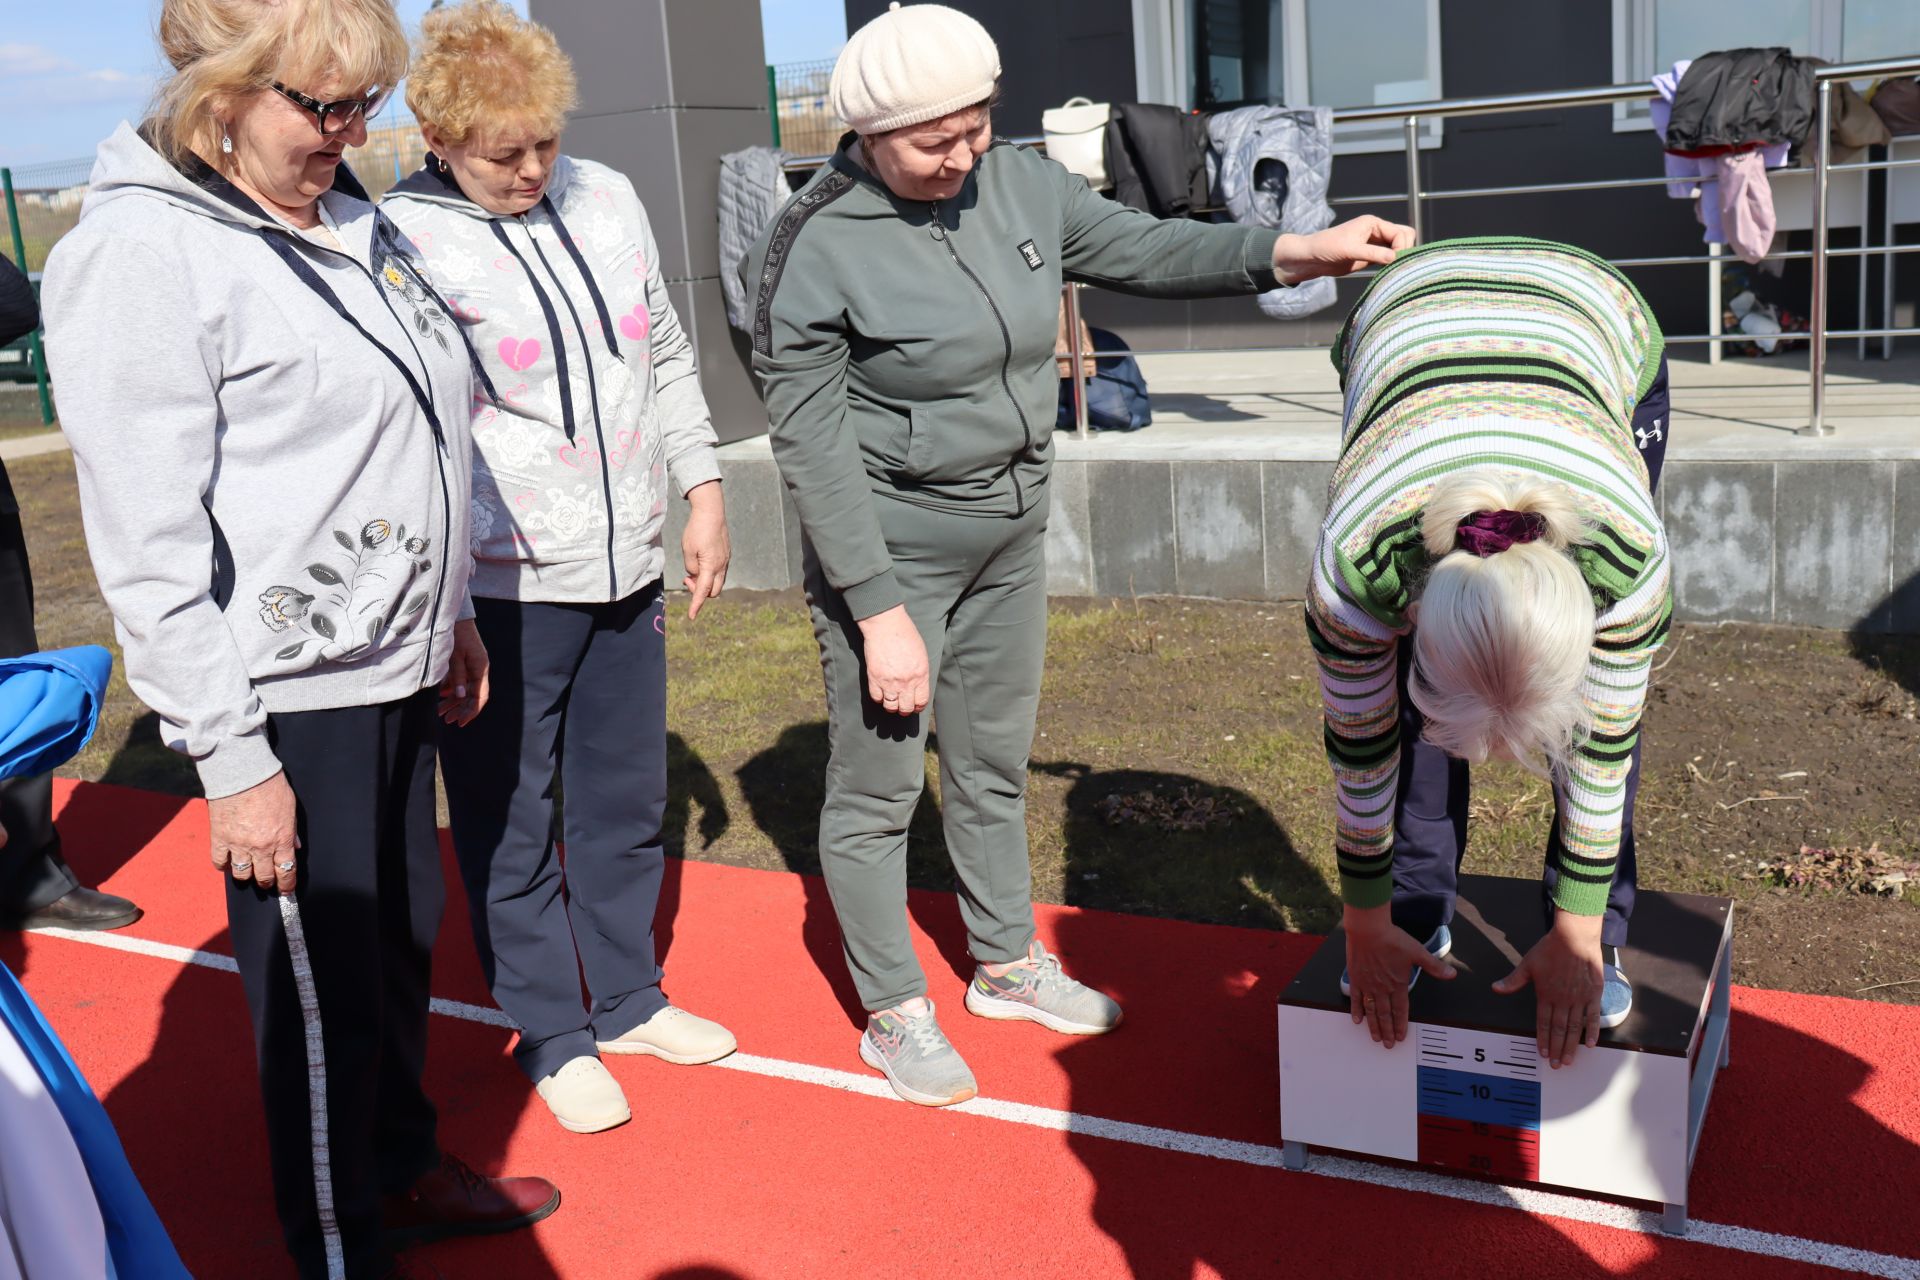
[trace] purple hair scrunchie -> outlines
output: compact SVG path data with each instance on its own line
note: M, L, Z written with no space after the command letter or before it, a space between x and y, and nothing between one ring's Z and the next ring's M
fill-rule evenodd
M1546 518L1537 512L1493 511L1482 510L1473 513L1457 525L1458 545L1478 557L1484 558L1509 549L1513 545L1534 542L1545 534L1547 526Z

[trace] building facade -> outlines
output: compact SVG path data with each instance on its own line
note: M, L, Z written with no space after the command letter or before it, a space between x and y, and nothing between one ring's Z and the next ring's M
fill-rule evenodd
M1758 0L1740 6L1697 0L1150 0L948 0L981 20L1000 46L1004 71L999 133L1036 136L1042 110L1079 94L1097 101L1146 101L1209 111L1256 103L1350 107L1580 88L1646 79L1676 61L1713 49L1777 44L1837 62L1920 52L1920 5L1908 0ZM1458 118L1422 127L1419 164L1424 191L1658 176L1662 155L1643 108L1633 104ZM1492 233L1533 235L1576 243L1611 258L1696 255L1705 251L1691 206L1656 187L1428 201L1425 227L1429 238ZM1262 318L1250 300L1173 303L1090 295L1088 313L1144 349L1311 344L1329 341L1345 309L1339 305L1305 321L1282 323ZM1403 129L1397 124L1340 127L1332 178L1334 198L1405 192ZM1701 333L1707 326L1707 269L1698 265L1630 269L1670 333ZM1877 243L1882 177L1836 179L1831 205L1834 245L1858 244L1863 212ZM1781 229L1802 234L1812 221L1809 184L1791 177L1775 183ZM1843 327L1861 295L1855 271L1835 270L1831 312ZM885 9L887 0L846 0L850 32ZM1404 219L1404 201L1337 205L1342 215L1366 212ZM1878 270L1867 273L1871 304L1878 307ZM1791 263L1788 285L1807 268Z

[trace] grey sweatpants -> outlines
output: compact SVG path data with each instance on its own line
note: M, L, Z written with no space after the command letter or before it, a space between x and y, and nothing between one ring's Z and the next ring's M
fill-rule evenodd
M961 912L977 962L1004 963L1023 958L1034 936L1025 810L1028 759L1036 724L1047 624L1044 548L1047 501L1017 518L953 516L878 496L874 499L908 611L928 650L945 841L957 874ZM830 753L819 837L821 861L855 987L867 1010L883 1010L927 991L909 939L906 904L906 832L924 786L928 714L889 714L868 697L861 632L807 546L804 577L824 672L829 714Z

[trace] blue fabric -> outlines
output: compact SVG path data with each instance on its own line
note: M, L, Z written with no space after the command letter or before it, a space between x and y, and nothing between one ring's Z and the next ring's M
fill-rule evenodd
M1126 343L1117 334L1095 327L1088 328L1096 358L1096 374L1086 382L1089 427L1105 430L1138 430L1151 424L1150 402L1145 378ZM1076 429L1071 384L1066 378L1061 378L1056 429L1071 430Z
M111 672L112 654L98 646L84 646L0 660L0 778L29 777L44 773L71 758L87 743L95 729Z
M107 1275L127 1280L191 1280L129 1164L109 1117L79 1070L35 1004L6 967L0 963L0 1023L16 1037L43 1080L72 1135L92 1182L106 1231L109 1255Z
M33 1064L68 1127L93 1185L107 1233L106 1274L116 1280L191 1280L128 1162L109 1117L45 1018L7 967L0 963L0 1034L12 1033ZM66 761L87 743L96 726L112 666L111 653L96 645L0 660L0 777L34 776Z

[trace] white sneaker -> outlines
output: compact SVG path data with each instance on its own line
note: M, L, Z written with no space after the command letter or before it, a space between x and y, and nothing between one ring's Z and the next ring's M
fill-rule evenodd
M536 1083L536 1091L565 1130L577 1133L595 1133L616 1127L630 1121L631 1111L621 1088L598 1058L584 1055L570 1060L555 1072Z
M602 1053L651 1055L679 1065L695 1065L708 1063L727 1056L737 1050L737 1042L732 1033L718 1023L699 1017L669 1004L646 1021L615 1040L597 1044Z

